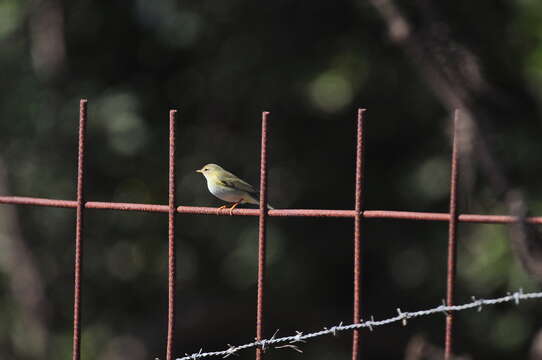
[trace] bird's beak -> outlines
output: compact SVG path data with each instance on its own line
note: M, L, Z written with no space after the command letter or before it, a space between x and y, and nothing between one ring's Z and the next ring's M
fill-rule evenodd
M195 172L202 173L202 170L200 169L196 170L195 171Z

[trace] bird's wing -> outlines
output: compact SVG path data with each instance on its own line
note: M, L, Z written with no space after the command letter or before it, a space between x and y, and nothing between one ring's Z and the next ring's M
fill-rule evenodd
M243 191L250 193L256 193L256 190L249 184L239 178L235 175L229 172L225 171L225 172L221 178L220 181L223 185L227 186Z

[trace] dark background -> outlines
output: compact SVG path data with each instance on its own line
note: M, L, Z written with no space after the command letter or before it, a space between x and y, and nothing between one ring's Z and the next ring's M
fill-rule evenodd
M258 185L261 111L270 111L269 168L269 202L276 208L352 209L354 199L355 115L358 107L367 107L366 209L448 212L451 113L455 103L440 92L428 69L436 66L463 96L458 106L467 106L507 180L506 188L522 189L532 214L542 215L540 144L540 91L542 87L542 4L535 1L418 1L397 3L414 37L404 42L392 36L374 1L251 2L247 1L35 1L1 0L0 5L0 160L2 171L0 194L75 199L78 99L89 99L87 200L167 204L168 110L178 108L178 203L183 205L218 206L223 204L207 192L204 179L193 171L211 161ZM88 210L86 220L82 321L82 359L164 359L167 297L167 215ZM5 359L68 359L71 355L73 278L74 210L4 206L0 208L0 352ZM178 299L176 355L252 342L255 332L257 218L182 215L178 218ZM266 336L308 332L352 320L352 221L347 219L271 218L269 222ZM396 315L396 307L409 312L439 305L445 296L447 224L368 219L364 229L363 316L379 319ZM506 226L460 224L457 302L464 303L475 297L500 296L508 291L540 289L512 251ZM527 358L542 321L539 302L527 300L518 307L508 304L457 315L456 352L478 359ZM405 359L408 344L416 335L441 348L444 340L444 316L438 315L362 332L362 358ZM508 211L502 189L496 188L473 150L464 154L460 191L460 212L504 214ZM336 338L322 337L301 345L304 355L286 349L269 351L268 359L349 359L351 334L345 333ZM241 353L238 359L252 359L252 350Z

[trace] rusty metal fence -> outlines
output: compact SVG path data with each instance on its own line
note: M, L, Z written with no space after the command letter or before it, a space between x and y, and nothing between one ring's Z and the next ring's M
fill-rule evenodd
M261 124L260 189L260 209L235 209L231 214L235 216L259 216L257 293L256 316L256 342L250 347L256 347L256 360L262 359L264 347L264 328L266 276L266 224L268 216L287 217L329 217L354 218L353 239L353 323L358 325L343 328L353 331L352 346L352 360L359 360L360 342L360 328L372 326L361 321L362 313L360 285L362 265L361 259L362 229L364 221L371 218L388 219L404 219L418 221L440 221L449 223L448 244L446 307L435 311L446 311L445 332L445 359L450 359L453 352L454 317L453 310L458 310L454 306L454 294L457 257L457 227L459 222L497 224L518 222L520 219L514 216L470 214L460 214L457 207L457 191L459 171L458 156L457 125L459 121L459 111L454 113L454 130L451 160L450 203L448 213L437 213L381 210L366 210L363 205L364 180L365 120L365 109L358 109L357 116L354 208L345 210L311 209L267 209L267 149L269 112L263 112ZM84 216L86 209L98 209L168 213L168 298L166 360L174 359L175 326L176 240L175 218L177 214L230 215L230 211L207 207L177 206L176 201L175 134L177 114L176 109L169 112L169 170L168 205L87 201L85 195L85 173L87 106L87 100L80 100L77 181L77 191L76 200L67 200L12 196L0 196L0 204L11 204L69 208L76 208L73 329L72 360L80 360L81 328L81 275L83 267ZM542 217L531 217L521 220L534 224L542 224ZM398 319L407 319L404 312ZM524 298L532 298L540 296L527 297L520 295Z

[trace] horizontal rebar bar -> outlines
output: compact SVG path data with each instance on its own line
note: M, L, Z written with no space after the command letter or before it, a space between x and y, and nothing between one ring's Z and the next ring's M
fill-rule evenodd
M449 222L449 213L420 212L385 210L365 210L362 214L363 218L386 219L399 219L408 220ZM320 217L353 218L356 210L299 209L275 209L267 211L270 217ZM168 205L150 204L106 202L89 201L85 203L85 208L90 209L118 210L123 211L158 212L168 213ZM0 204L11 204L66 208L77 208L77 202L73 200L66 200L13 196L0 196ZM500 215L460 214L458 218L459 222L470 223L505 224L519 222L518 216ZM230 216L230 209L219 209L212 207L179 206L176 211L183 214L216 215ZM259 216L259 209L245 209L235 208L232 213L241 216ZM532 224L542 224L542 216L526 217L524 222Z

